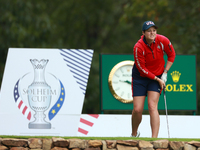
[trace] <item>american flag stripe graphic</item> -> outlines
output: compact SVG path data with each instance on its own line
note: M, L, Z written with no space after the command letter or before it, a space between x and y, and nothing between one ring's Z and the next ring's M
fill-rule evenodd
M90 129L91 129L92 126L93 128L94 123L99 117L99 115L97 114L89 114L85 116L83 116L80 118L80 122L78 130L79 133L86 135L88 134Z
M31 118L31 112L27 106L26 106L21 97L19 93L19 84L20 78L15 85L14 90L14 99L18 108L27 119L30 120Z
M20 109L23 103L22 99L18 105L19 110Z
M94 123L93 123L82 118L80 118L80 122L92 127Z
M93 50L77 49L59 49L60 51L60 53L67 65L70 69L70 71L73 75L83 94L85 95L88 79L90 68L92 60L93 54Z
M98 119L99 115L97 114L88 114L88 115L97 119Z
M88 134L88 131L85 130L81 128L78 128L78 132L79 132L86 135Z
M26 106L25 106L22 112L23 114L24 115L28 107Z

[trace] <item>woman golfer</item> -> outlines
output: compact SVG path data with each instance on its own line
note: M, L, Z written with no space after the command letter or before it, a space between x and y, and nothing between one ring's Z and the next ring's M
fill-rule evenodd
M152 133L152 137L157 138L159 130L160 122L159 114L157 107L160 95L164 87L167 80L167 73L172 65L174 61L175 57L175 52L173 47L169 39L162 35L157 34L157 26L151 21L146 21L143 25L142 30L142 34L141 38L135 45L133 50L134 58L135 62L132 71L132 83L133 105L134 107L132 113L132 137L139 137L138 127L142 120L142 115L145 99L147 95L148 103L148 108L150 116L150 122ZM165 52L167 54L168 58L166 65L163 57Z

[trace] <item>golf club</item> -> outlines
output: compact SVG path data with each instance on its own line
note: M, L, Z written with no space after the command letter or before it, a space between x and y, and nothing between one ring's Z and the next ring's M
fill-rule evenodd
M165 105L166 115L167 126L168 132L168 138L170 138L169 126L168 119L167 106L166 99L165 88L165 86L163 90L164 96Z

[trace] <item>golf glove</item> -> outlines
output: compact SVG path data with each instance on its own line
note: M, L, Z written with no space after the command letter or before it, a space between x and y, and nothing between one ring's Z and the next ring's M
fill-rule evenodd
M162 79L166 84L167 80L167 73L163 73L161 77L161 81Z

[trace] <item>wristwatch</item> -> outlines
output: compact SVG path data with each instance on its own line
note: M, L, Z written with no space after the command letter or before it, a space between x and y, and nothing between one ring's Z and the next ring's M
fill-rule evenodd
M168 72L165 68L164 71L165 72L167 73Z

